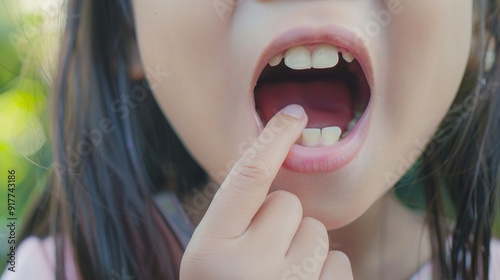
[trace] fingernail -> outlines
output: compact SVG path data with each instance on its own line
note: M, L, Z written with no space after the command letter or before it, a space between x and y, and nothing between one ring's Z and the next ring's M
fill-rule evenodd
M302 106L295 104L291 104L293 105L289 105L283 109L282 113L289 116L293 117L297 119L301 119L305 116L305 112Z

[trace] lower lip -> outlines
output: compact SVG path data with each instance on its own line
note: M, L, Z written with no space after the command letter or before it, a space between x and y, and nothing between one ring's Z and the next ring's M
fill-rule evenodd
M369 104L365 112L356 125L346 138L342 139L337 143L330 146L312 147L308 147L296 144L292 146L283 164L283 168L299 173L328 173L340 169L352 161L356 156L360 150L366 138L369 124L371 104ZM263 130L263 125L258 116L256 116L259 126L259 135Z

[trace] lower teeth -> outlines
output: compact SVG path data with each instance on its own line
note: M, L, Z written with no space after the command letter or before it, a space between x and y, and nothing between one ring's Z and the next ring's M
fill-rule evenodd
M348 123L346 131L342 132L341 128L337 126L326 127L321 129L319 128L304 128L301 138L297 142L297 143L307 147L330 146L335 144L342 139L348 136L349 134L355 126L361 116L359 115L355 117Z
M363 113L359 108L356 108L354 114L354 118L350 120L347 126L347 130L343 132L340 127L336 126L326 127L321 129L319 128L304 128L302 135L295 143L298 144L309 147L328 146L334 145L339 141L347 137L355 126L361 117ZM263 116L260 110L256 110L261 120L264 120ZM264 127L267 123L263 123Z
M327 146L335 144L339 141L342 131L340 127L336 126L332 126L330 127L326 127L321 129L317 128L307 128L303 130L302 136L299 142L304 146L311 147L315 147L321 144Z

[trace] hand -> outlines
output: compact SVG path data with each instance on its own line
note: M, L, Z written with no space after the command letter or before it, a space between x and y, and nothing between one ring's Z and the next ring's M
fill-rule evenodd
M317 220L309 217L303 217L302 206L298 198L292 193L280 190L268 194L270 186L285 159L290 148L298 138L307 123L307 117L303 109L297 105L290 105L281 111L272 118L257 141L259 149L254 145L241 157L219 189L204 217L196 229L182 259L180 275L180 280L301 280L305 279L316 280L341 280L353 278L349 260L344 253L337 251L329 251L327 230L323 224Z

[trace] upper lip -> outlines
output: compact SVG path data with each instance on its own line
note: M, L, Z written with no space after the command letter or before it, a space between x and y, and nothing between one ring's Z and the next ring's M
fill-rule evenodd
M345 50L351 53L361 66L365 75L365 77L371 89L373 89L373 75L372 62L365 42L362 38L354 32L344 27L335 25L327 25L320 27L296 27L277 35L265 49L261 55L255 68L254 74L252 78L252 85L254 88L262 72L270 60L276 55L285 51L289 48L295 46L319 43L324 43L336 46L340 51Z

